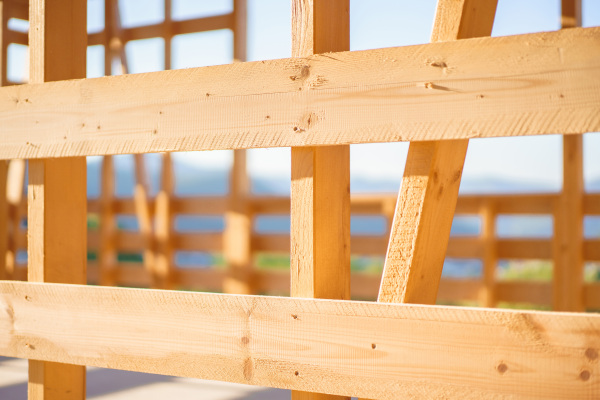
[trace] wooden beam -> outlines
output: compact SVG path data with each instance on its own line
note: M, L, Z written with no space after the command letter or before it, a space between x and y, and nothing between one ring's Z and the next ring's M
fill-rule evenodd
M234 0L233 5L233 28L234 39L233 48L233 57L234 61L242 62L247 60L247 0Z
M249 214L247 199L250 192L250 182L246 168L246 155L245 150L235 150L233 156L233 162L229 178L229 192L227 197L228 209L225 215L225 229L223 233L223 252L230 275L225 279L223 289L224 293L245 294L252 294L254 290L252 278L252 220Z
M0 0L0 86L5 86L7 83L7 55L8 57L7 51L9 42L7 37L8 29L7 23L9 18L8 14L8 10L9 6L5 0Z
M0 164L0 280L6 280L8 277L7 268L8 246L9 218L9 207L6 194L8 169L8 161L2 161Z
M155 232L156 248L156 252L153 275L153 286L159 288L164 289L173 288L173 283L174 254L172 241L173 229L173 222L172 218L173 214L171 202L174 195L175 185L173 167L173 161L170 153L163 153L162 158L161 187L159 192L156 197L156 227Z
M554 215L554 231L553 256L554 260L553 279L553 309L557 311L585 311L583 287L583 204L584 184L583 169L583 135L571 135L563 137L563 188L556 204ZM581 25L581 0L561 0L562 14L561 22L563 28L571 28Z
M172 21L171 28L171 32L172 36L223 29L233 29L233 14L228 14L177 21ZM158 37L165 37L165 31L163 22L156 24L122 29L122 33L119 38L124 43L134 40L140 40ZM106 39L106 32L93 33L89 35L89 45L95 45L102 44Z
M394 217L378 301L387 302L435 304L461 179L462 171L469 140L411 143ZM474 0L453 1L449 0L440 0L438 4L432 37L433 42L445 41L490 35L492 28L497 4L497 0L478 1ZM433 60L429 63L444 70L449 67L444 60Z
M142 154L135 154L134 159L136 181L134 189L134 201L139 230L143 245L143 263L146 270L151 274L155 268L155 254L153 228L148 198L149 196L149 186L147 180L144 158Z
M597 353L600 346L600 315L387 304L309 299L209 294L155 290L12 282L0 282L0 355L138 371L353 396L370 396L377 399L417 398L422 397L458 399L471 398L508 398L597 399L600 392Z
M28 211L28 280L38 282L86 283L87 236L86 191L86 161L84 157L74 158L38 160L29 162ZM78 0L53 1L45 0L32 0L30 4L30 82L37 83L86 77L86 3ZM32 400L80 400L85 398L86 367L31 360L29 364L28 398Z
M319 147L291 147L291 279L290 294L294 297L340 299L350 299L350 149L348 145ZM292 0L292 57L309 57L315 54L336 51L348 51L350 44L350 7L349 0ZM346 397L331 396L307 391L292 391L292 400L319 400L350 399ZM311 124L316 123L319 117L309 112L296 130L308 130ZM305 80L311 73L308 68L296 76L292 75L288 80Z
M496 220L497 216L495 203L491 202L485 202L481 209L481 238L483 243L482 272L482 279L483 283L479 295L480 304L485 307L495 307L497 299L496 292L496 274L498 262L498 258L496 248Z
M14 159L9 161L8 170L6 194L10 212L10 228L11 236L8 247L8 252L6 262L7 279L16 279L14 274L17 264L17 255L19 250L27 247L26 240L24 246L20 240L22 233L23 235L22 221L26 213L26 202L23 200L24 194L25 174L26 164L25 160L18 159Z
M182 70L0 88L0 159L78 156L167 151L233 149L264 147L307 146L376 142L445 140L483 137L548 134L559 132L579 133L600 130L600 59L594 56L600 51L600 28L576 28L568 30L507 37L470 39L417 46L311 56L307 58L254 62ZM232 108L240 111L232 115Z
M112 286L116 285L115 276L115 271L117 263L116 242L116 226L114 205L115 199L115 190L114 161L112 156L104 156L102 162L101 174L100 211L100 242L98 258L99 270L99 284L107 286Z

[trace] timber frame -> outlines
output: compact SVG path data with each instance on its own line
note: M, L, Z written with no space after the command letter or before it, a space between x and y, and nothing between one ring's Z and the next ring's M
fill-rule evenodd
M580 160L581 134L600 130L600 28L578 28L579 2L563 0L563 26L573 29L489 39L498 0L439 0L431 44L349 53L349 0L293 0L293 58L173 71L85 79L86 7L81 0L30 0L31 84L0 88L0 160L28 159L29 282L0 281L0 355L30 359L29 399L84 399L86 365L293 389L292 399L357 397L377 399L420 398L598 398L600 394L600 315L579 313L520 311L434 306L467 147L469 138L565 133L566 160ZM292 146L291 298L233 294L211 294L166 290L86 286L86 205L85 156L218 149L241 149ZM411 141L409 156L395 210L378 302L350 301L350 232L349 143ZM583 213L582 182L565 182L565 193L554 204L561 215L558 259L574 259L566 235L581 236L581 226L567 222ZM226 209L235 229L226 235L224 246L241 251L229 260L242 276L247 265L247 244L237 234L249 224L243 215L247 204L234 202ZM556 272L566 284L554 287L564 295L556 310L582 312L584 299L569 297L581 288L580 265L562 265ZM155 228L163 238L169 234L167 210ZM249 292L234 273L230 279L231 292ZM155 208L168 210L170 183ZM155 287L172 287L158 267ZM1 161L0 188L7 165ZM241 181L235 190L247 190ZM238 152L238 167L245 156Z

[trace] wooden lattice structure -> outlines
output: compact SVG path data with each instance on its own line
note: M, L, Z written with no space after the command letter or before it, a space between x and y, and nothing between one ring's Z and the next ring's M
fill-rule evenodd
M299 0L293 2L293 58L187 70L64 81L85 76L85 2L33 0L30 7L31 84L0 89L0 158L29 160L28 206L28 282L0 282L0 355L30 359L29 398L84 398L85 365L212 379L292 389L294 399L317 397L307 392L368 398L598 398L600 391L599 367L600 317L595 315L414 305L435 303L454 210L482 209L489 220L501 209L552 211L557 219L553 249L538 245L538 251L556 259L552 296L555 310L578 311L598 305L597 285L584 288L581 275L582 258L598 258L597 242L584 243L580 229L583 213L598 214L598 195L583 195L581 167L581 133L600 130L600 28L590 28L498 38L476 38L490 35L497 0L439 0L431 45L349 52L349 1ZM244 148L292 146L291 245L290 298L86 286L86 201L84 156L192 150L231 149L239 152L233 167L243 171ZM395 208L378 302L350 302L350 242L349 143L411 141L405 174ZM521 196L517 205L498 198L456 200L468 138L550 134L565 132L565 174L571 174L560 196ZM225 209L229 226L223 240L232 272L225 279L232 292L248 291L249 216L249 198L235 194ZM155 287L170 287L169 266L157 259L169 254L168 214L173 212L168 183L155 201L157 244L144 235L142 247L151 251ZM493 305L501 290L493 280L493 268L484 267L484 280L476 289L485 304ZM502 252L500 244L489 245L493 222L484 225L482 255L487 265ZM577 26L578 3L563 1L564 27ZM149 221L147 194L136 195L138 219ZM368 207L370 202L357 199L353 207Z

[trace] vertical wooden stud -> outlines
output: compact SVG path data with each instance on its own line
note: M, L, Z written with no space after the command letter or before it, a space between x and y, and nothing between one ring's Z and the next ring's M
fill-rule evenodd
M86 283L87 233L86 159L76 158L33 160L29 162L28 209L28 279L35 282ZM30 5L30 29L29 33L30 47L30 82L35 83L86 77L86 49L87 43L86 20L86 2L78 0L51 1L47 0L31 0ZM29 365L29 377L28 394L30 400L71 399L85 399L85 367L30 360Z
M7 56L8 42L6 32L8 28L8 4L6 1L0 0L0 64L0 86L5 86L7 83Z
M161 188L156 197L155 213L156 221L156 229L155 233L156 247L153 278L153 286L159 288L165 289L172 288L173 284L173 272L174 256L172 240L172 217L171 202L174 192L173 162L170 153L162 153L162 171Z
M114 162L112 156L104 156L102 163L101 182L100 205L100 241L99 258L100 284L106 286L115 286L117 283L117 255L115 247L115 242L116 226L114 208L115 179L114 172Z
M234 6L233 10L234 18L234 22L233 31L234 35L233 56L234 62L238 61L242 62L247 60L247 0L234 0Z
M300 148L292 148L291 219L291 297L350 299L350 186L349 145ZM349 0L292 0L292 57L304 57L324 52L349 50ZM312 393L292 391L292 399L338 399L343 397Z
M8 161L2 161L0 164L0 280L7 280L7 274L6 263L8 255L8 236L9 222L8 214L9 210L6 191L8 168ZM6 56L6 40L5 29L7 29L6 12L6 3L0 0L0 82L0 86L4 86L7 67Z
M8 240L9 220L8 216L9 210L6 190L7 186L8 165L8 161L2 160L0 163L0 280L6 280L8 276L6 267L8 254Z
M247 199L250 192L250 183L246 169L246 152L242 150L234 150L233 164L230 173L228 201L228 209L225 216L224 247L224 255L228 269L228 274L223 283L223 289L225 293L252 294L254 290L251 254L251 232L252 228Z
M164 22L163 26L164 50L165 50L164 57L164 70L171 70L172 52L172 40L173 36L172 29L172 0L164 0Z
M482 287L479 296L480 304L485 307L495 307L496 303L496 292L495 294L497 260L496 243L496 214L494 202L488 201L484 201L480 211L480 217L482 222L481 227L481 238L483 246L483 257L482 262L483 266L482 275Z
M21 234L21 225L25 213L24 209L25 203L23 196L24 192L25 177L26 161L21 159L14 159L9 162L8 169L6 194L9 210L9 223L10 231L8 249L6 260L6 265L7 279L16 279L17 260L17 256L19 248L19 237Z
M154 251L152 222L148 197L149 188L147 183L145 166L143 154L135 154L134 159L136 182L134 189L134 206L138 223L139 231L143 239L143 262L145 270L151 275L154 268Z
M584 192L583 169L583 135L564 135L563 140L563 188L555 206L553 256L554 260L553 279L553 308L557 311L584 311L583 274L583 196ZM581 25L581 0L562 0L562 28L569 28Z
M223 283L223 289L224 293L252 294L254 289L251 241L252 229L252 223L247 200L251 190L249 177L247 171L247 155L246 150L233 150L233 161L229 179L228 208L225 217L224 246L224 255L228 269L228 274ZM234 62L241 62L246 61L246 33L247 19L246 0L234 0L233 49Z
M431 304L435 303L459 189L463 166L469 140L411 143L409 149L405 170L399 194L378 300L382 302L400 302ZM490 35L497 5L497 0L440 0L438 3L432 37L432 41L445 41L473 37Z

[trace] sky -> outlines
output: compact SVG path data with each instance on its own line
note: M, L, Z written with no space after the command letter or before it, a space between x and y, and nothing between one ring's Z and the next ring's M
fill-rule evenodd
M560 190L562 183L562 137L557 135L538 137L476 139L470 141L462 179L474 180L494 177L522 182L538 182L553 190ZM357 50L428 43L431 33L437 0L350 0L351 50ZM291 0L248 0L248 61L291 57ZM500 36L560 29L560 0L499 0L492 36ZM172 43L172 68L185 68L228 63L232 61L232 33L226 30L176 36ZM407 143L351 145L351 172L353 176L369 179L401 180L408 147ZM290 149L253 149L249 154L250 175L290 179ZM156 71L165 68L162 56L164 45L162 38L127 43L126 50L131 73ZM163 0L119 0L123 27L128 27L160 22L163 18ZM173 8L172 18L176 20L213 15L230 12L233 0L172 0ZM584 166L586 181L600 178L600 134L592 133L584 135ZM180 153L175 155L176 162L189 163L201 166L227 168L231 162L231 152L214 151L199 153ZM9 55L9 74L16 78L24 79L26 50L12 44ZM103 29L103 0L88 0L88 31L93 32ZM88 49L88 77L104 76L102 46L95 46ZM600 26L600 0L583 0L583 26ZM23 29L16 21L12 21L14 29Z

